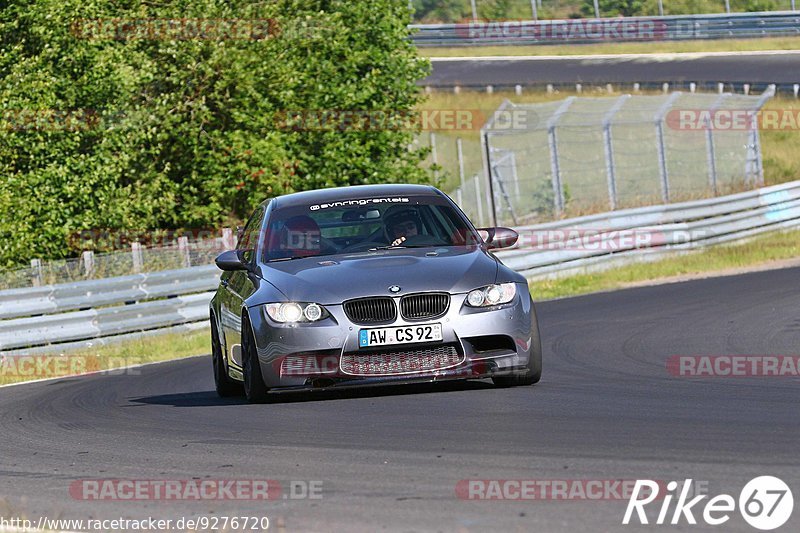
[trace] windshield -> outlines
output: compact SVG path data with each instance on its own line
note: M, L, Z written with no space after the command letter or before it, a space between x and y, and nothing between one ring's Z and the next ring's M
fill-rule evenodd
M324 204L314 204L275 209L271 214L264 241L265 245L263 258L265 262L300 258L373 251L380 249L429 247L474 246L480 242L476 233L446 199L434 196L419 196L378 199L356 199Z

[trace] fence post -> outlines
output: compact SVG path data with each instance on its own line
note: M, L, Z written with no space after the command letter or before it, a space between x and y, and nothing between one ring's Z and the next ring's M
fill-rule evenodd
M753 156L752 170L755 175L755 185L760 186L764 186L763 162L760 142L760 138L757 114L767 101L775 95L776 91L776 84L770 84L756 103L754 111L751 117L750 132L751 140L750 144Z
M85 276L88 278L92 277L94 273L94 255L93 251L89 250L90 251L83 251L81 259L83 266Z
M133 242L131 245L132 260L134 273L141 273L143 266L143 260L142 247L139 242Z
M178 243L179 253L183 259L183 263L186 268L191 267L191 259L188 240L188 236L180 236L178 239Z
M616 172L613 149L613 142L611 132L611 122L614 116L630 97L630 95L621 95L615 102L604 117L602 123L606 165L608 183L609 203L611 210L615 210L617 205L617 197Z
M462 140L459 136L456 140L457 154L459 170L460 186L462 190L465 186L465 176L463 154Z
M678 91L671 94L665 102L659 109L654 119L655 121L657 148L659 167L659 174L661 185L662 197L663 203L669 203L670 197L669 177L667 165L666 152L666 147L664 137L664 131L663 127L666 114L667 114L676 100L680 97L682 93Z
M563 186L561 180L556 128L559 119L568 109L576 97L572 96L564 100L559 107L548 120L547 124L548 138L548 142L550 153L552 182L554 194L554 206L556 215L560 215L564 210L564 199Z
M222 243L223 251L228 250L234 249L235 245L233 236L233 232L232 228L222 228Z
M35 287L41 286L43 281L42 278L42 264L41 259L31 259L32 279L32 285Z
M516 161L516 152L510 152L511 168L512 178L514 182L515 194L518 202L521 194L520 191L518 172Z
M473 178L475 184L476 204L477 204L478 218L480 226L484 226L485 225L483 213L483 204L481 196L480 180L478 175L474 175Z
M718 188L717 185L717 176L713 127L711 122L711 118L719 107L730 94L723 94L718 97L712 105L706 117L705 123L706 127L706 137L707 155L708 173L709 185L714 195L717 195Z
M497 110L493 114L480 131L481 149L485 176L486 176L489 194L491 222L493 226L497 226L497 220L494 196L494 186L492 172L491 150L489 133L495 122L502 115L504 111L511 103L508 99L505 99Z
M430 145L432 158L432 162L434 166L433 174L434 180L438 180L439 175L437 167L438 167L438 159L436 143L436 138L435 134L432 130L430 133Z

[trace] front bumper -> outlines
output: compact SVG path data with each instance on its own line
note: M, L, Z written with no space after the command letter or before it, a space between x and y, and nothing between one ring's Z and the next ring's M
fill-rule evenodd
M341 305L325 305L331 317L318 322L292 325L279 324L266 317L261 306L250 308L249 313L264 382L272 390L300 390L316 388L337 388L387 384L487 378L526 372L533 349L538 349L536 318L526 287L521 285L512 303L491 308L477 309L464 306L465 294L452 295L448 313L436 319L421 321L406 321L400 317L389 326L416 326L422 323L441 323L443 340L434 343L359 349L358 336L360 330L371 327L352 323L347 317ZM352 354L387 353L399 350L406 351L452 345L458 355L458 359L435 369L422 370L396 369L375 375L353 375L347 364L342 366L342 358ZM231 368L231 377L240 377L239 369ZM304 360L312 364L297 363Z

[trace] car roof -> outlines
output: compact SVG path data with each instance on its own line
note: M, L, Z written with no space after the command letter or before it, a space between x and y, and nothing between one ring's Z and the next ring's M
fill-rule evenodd
M441 192L433 186L410 184L383 184L379 185L362 185L319 189L294 193L273 198L273 208L281 208L301 206L320 202L325 203L370 197L384 197L418 195L442 196Z

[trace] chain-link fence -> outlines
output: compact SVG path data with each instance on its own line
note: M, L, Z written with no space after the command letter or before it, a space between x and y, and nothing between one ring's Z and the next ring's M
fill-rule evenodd
M561 101L539 104L514 104L506 100L481 131L484 176L465 180L451 195L471 217L484 212L490 224L493 211L498 224L518 225L623 208L689 200L736 192L764 184L757 113L774 92L771 88L760 96L721 94L674 93L654 96L624 96L605 98L571 97Z
M90 279L97 279L212 264L216 256L223 251L234 247L234 238L232 229L223 229L218 237L206 239L191 239L180 237L171 242L161 242L156 245L146 246L138 242L131 243L128 249L105 253L96 253L85 250L79 258L45 261L33 258L30 267L7 271L0 273L0 290L73 282Z

